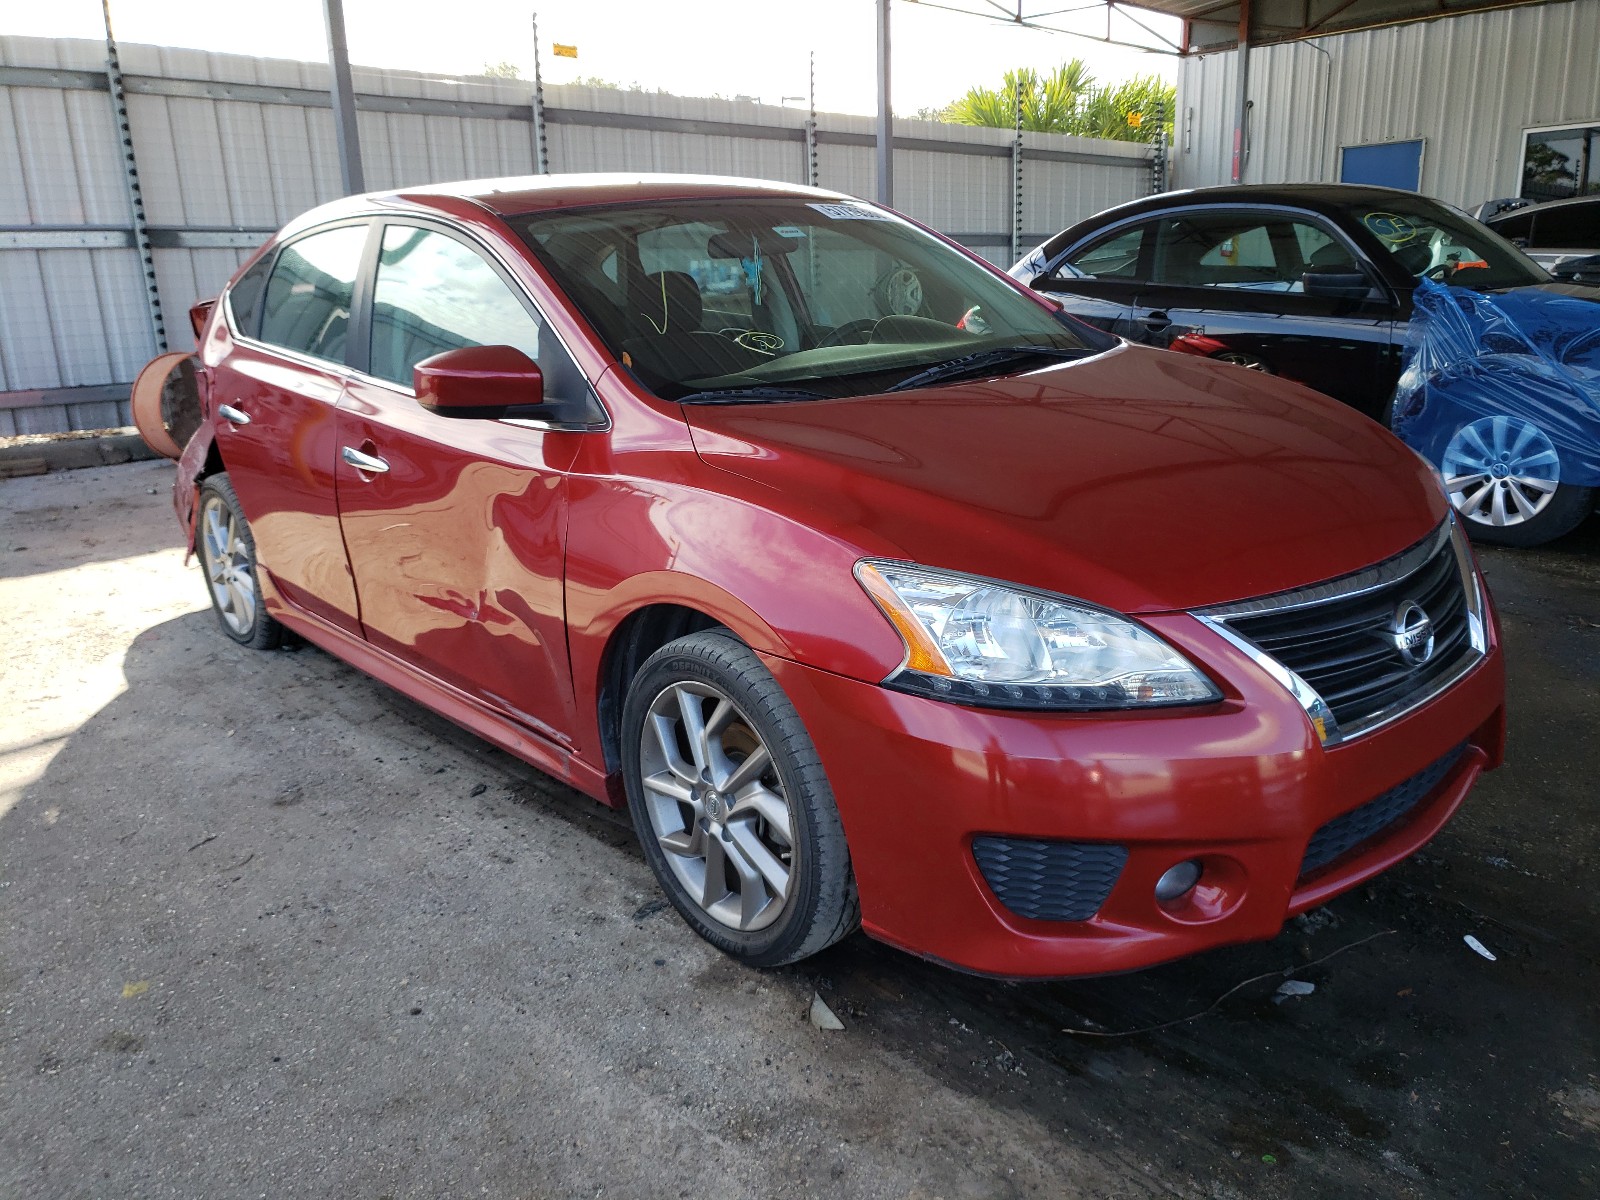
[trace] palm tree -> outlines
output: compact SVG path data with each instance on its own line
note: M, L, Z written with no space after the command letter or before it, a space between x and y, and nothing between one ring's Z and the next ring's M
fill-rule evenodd
M1029 67L1006 72L1002 88L974 87L939 113L938 118L953 123L1009 128L1014 126L1020 97L1023 130L1146 142L1155 135L1159 111L1170 137L1175 105L1175 87L1156 76L1139 76L1106 88L1098 88L1086 61L1073 58L1043 77ZM1134 113L1139 117L1136 124L1129 121Z
M942 118L953 123L1011 128L1015 123L1020 90L1023 129L1037 132L1073 132L1069 127L1078 99L1092 87L1093 78L1086 61L1074 58L1043 77L1029 67L1006 72L1003 87L996 89L975 86L945 109Z

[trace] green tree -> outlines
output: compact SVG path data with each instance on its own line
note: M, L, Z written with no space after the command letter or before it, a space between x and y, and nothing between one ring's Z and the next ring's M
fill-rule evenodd
M998 127L1013 127L1020 88L1023 129L1038 132L1073 132L1068 126L1080 97L1093 86L1093 77L1083 59L1073 59L1044 76L1029 67L1008 71L1000 88L973 87L943 110L942 119L952 123Z
M1136 76L1114 86L1091 91L1075 114L1075 128L1070 131L1085 136L1117 140L1150 141L1156 136L1158 112L1170 138L1173 132L1176 98L1176 87L1155 76Z
M1083 59L1073 59L1044 76L1027 67L1007 72L1000 88L976 86L941 110L922 109L917 115L953 123L1009 128L1015 125L1018 92L1020 88L1023 128L1028 131L1070 134L1120 140L1147 141L1155 138L1158 110L1171 136L1176 96L1175 87L1154 76L1139 76L1108 87L1096 87L1092 73ZM1137 124L1130 121L1130 115L1137 115Z
M504 79L522 79L519 67L510 61L503 60L497 63L485 63L478 74L485 77Z

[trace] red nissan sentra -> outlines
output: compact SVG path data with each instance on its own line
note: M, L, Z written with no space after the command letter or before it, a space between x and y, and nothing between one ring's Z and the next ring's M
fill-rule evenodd
M1503 670L1490 601L1437 477L1379 425L1308 389L1236 368L1126 345L1089 328L916 222L843 195L755 182L698 178L575 176L466 183L346 199L298 218L245 266L214 305L195 308L200 349L177 377L158 359L137 387L150 441L180 456L175 507L199 554L224 633L255 648L300 635L604 803L629 807L647 859L678 912L708 942L755 966L817 953L852 930L978 972L1039 978L1124 970L1278 932L1285 919L1368 879L1426 843L1503 753ZM199 428L175 432L187 393Z

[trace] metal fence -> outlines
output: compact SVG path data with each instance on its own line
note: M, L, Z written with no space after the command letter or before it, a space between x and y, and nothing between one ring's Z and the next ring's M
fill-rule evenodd
M144 268L148 254L171 348L193 345L185 310L198 298L212 296L250 251L290 217L341 194L326 65L134 45L119 47L129 138L145 212L148 245L139 244L132 213L126 152L102 42L0 37L0 435L125 425L127 383L158 348ZM1027 247L1080 218L1151 191L1151 148L1141 144L1029 133L1022 142L1022 205L1014 206L1014 137L1011 131L898 120L895 124L896 205L995 262L1008 263L1013 240ZM664 171L748 176L802 184L807 178L806 112L769 105L570 86L544 89L552 171ZM438 77L356 68L354 78L367 187L375 190L447 180L528 174L532 169L531 85L527 81ZM816 136L818 185L861 196L875 191L873 120L819 113Z

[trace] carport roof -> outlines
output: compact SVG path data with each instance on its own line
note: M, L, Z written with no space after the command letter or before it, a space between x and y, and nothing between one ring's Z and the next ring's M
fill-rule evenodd
M1140 8L1185 20L1184 53L1194 53L1234 48L1238 44L1242 21L1246 22L1250 44L1272 43L1434 19L1473 12L1529 6L1551 0L1118 0L1123 6Z

